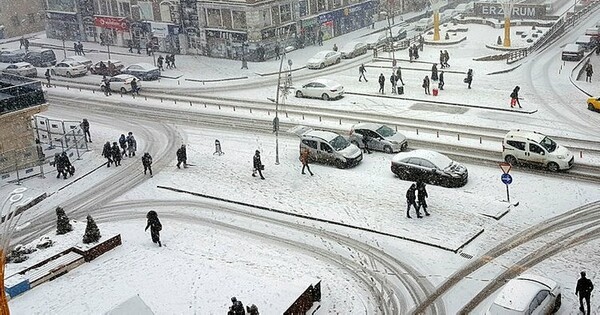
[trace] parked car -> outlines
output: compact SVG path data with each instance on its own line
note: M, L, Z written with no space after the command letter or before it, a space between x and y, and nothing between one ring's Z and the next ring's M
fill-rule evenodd
M329 50L319 52L312 57L307 61L307 68L312 69L321 69L327 66L335 64L340 63L342 57L340 52Z
M569 150L558 144L550 138L538 132L522 130L510 130L505 136L503 140L503 148L502 152L504 160L512 165L516 165L520 163L525 163L539 165L545 167L549 170L555 172L561 170L570 169L574 163L574 156Z
M430 16L429 18L423 18L418 21L414 23L414 30L417 31L424 31L432 27L433 27L433 20Z
M68 62L61 62L57 64L51 70L51 74L57 76L65 76L70 78L76 76L82 76L86 74L88 70L85 65L74 61Z
M143 80L157 80L160 76L160 72L158 68L150 64L146 63L136 63L138 64L133 64L123 68L120 72L124 74L129 74L137 77Z
M3 72L22 76L29 77L37 77L37 68L33 67L31 64L24 62L19 62L10 65L6 67L3 71Z
M363 159L362 151L358 147L351 143L344 137L336 133L328 131L317 130L304 126L296 126L287 131L295 134L300 137L300 152L307 148L310 152L309 157L309 162L318 162L335 166L339 168L347 168L355 166Z
M405 27L397 26L393 26L392 29L393 40L396 41L402 40L406 38L407 36L407 31Z
M121 73L121 71L124 66L121 61L112 59L110 60L103 60L96 63L90 67L90 73L94 74L106 76L114 76Z
M295 95L299 98L305 97L320 98L326 101L332 99L342 98L344 91L344 89L342 85L334 81L326 79L316 79L302 86L301 88L297 89Z
M365 135L369 138L368 147L370 149L381 151L388 153L394 153L402 151L406 149L408 144L406 137L402 134L397 132L393 129L385 125L377 123L360 123L352 126L350 140L352 143L360 147L363 145L363 138Z
M60 62L70 62L72 61L80 63L86 65L87 69L90 70L91 66L92 68L93 63L91 60L82 56L74 55L76 56L71 56L67 57Z
M507 283L496 297L494 301L486 313L486 315L527 314L528 315L551 314L556 312L560 309L562 296L561 295L561 287L556 281L543 277L535 275L525 274L509 281Z
M137 86L139 90L141 87L141 83L139 79L134 76L127 74L121 74L114 76L109 79L110 85L110 90L113 91L118 91L122 93L132 92L131 82L132 82L134 78L137 80Z
M391 163L391 171L403 180L411 181L415 181L419 180L433 185L437 185L445 187L460 187L466 185L468 178L468 172L466 167L454 161L442 154L434 151L424 150L412 150L414 151L398 153L394 156Z
M30 50L24 55L23 61L27 62L37 67L50 67L56 65L57 62L55 52L51 49L42 49L40 50Z
M581 46L577 44L567 44L563 49L561 55L561 59L564 61L578 61L582 59L583 59L585 53L585 49Z
M26 52L25 50L15 49L17 50L1 50L0 53L0 62L5 63L10 63L23 62Z
M591 110L596 111L600 111L600 97L593 97L587 99L588 109Z
M363 42L350 42L343 46L344 47L340 50L342 57L346 59L353 58L360 55L367 53L368 49L367 44Z
M379 32L381 33L372 34L364 38L364 42L367 44L368 49L373 49L378 46L385 44L385 43L387 39L387 33L385 32Z

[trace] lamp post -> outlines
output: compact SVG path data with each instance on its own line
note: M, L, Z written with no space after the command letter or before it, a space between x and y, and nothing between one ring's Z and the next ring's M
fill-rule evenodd
M279 159L279 147L278 143L279 125L279 121L278 112L280 95L281 85L281 75L283 67L283 60L286 59L286 51L285 48L281 57L279 70L278 75L278 79L276 96L275 103L276 108L275 109L275 117L273 121L273 127L276 137L276 159L275 164L278 165L280 164ZM288 64L290 67L290 71L288 75L289 79L285 82L282 94L282 99L285 99L289 91L291 83L291 71L292 61L288 59Z
M395 53L395 51L393 45L393 36L391 26L390 16L389 16L388 12L384 11L383 11L379 14L386 16L388 24L389 34L390 37L389 38L390 51L392 52L392 65L393 67L396 66Z
M24 195L23 193L28 189L24 187L20 187L12 191L1 206L0 209L0 217L4 218L3 224L0 228L0 315L9 315L10 313L6 296L4 283L5 275L5 267L7 254L12 236L17 228L17 225L22 213L19 213L19 207L20 207L30 202L33 198L27 198L23 201Z
M248 69L246 58L246 52L248 47L248 43L246 40L243 44L242 42L242 65L241 69Z

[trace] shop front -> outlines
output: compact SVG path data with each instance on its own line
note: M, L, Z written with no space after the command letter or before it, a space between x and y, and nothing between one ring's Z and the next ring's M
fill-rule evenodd
M102 16L96 15L94 18L94 25L96 28L96 41L102 45L106 45L127 46L127 45L131 39L130 24L126 18L122 17Z
M243 44L247 41L248 37L246 32L216 30L206 29L205 33L207 45L206 52L208 56L220 58L235 59L241 59L243 52Z
M72 41L79 40L79 24L77 18L77 14L74 12L62 12L46 11L47 33L47 38L62 39Z
M319 29L319 21L317 17L313 17L305 19L300 21L299 43L301 44L300 47L303 47L316 44L317 36Z
M180 28L179 26L171 23L155 22L145 22L150 32L150 39L153 44L155 51L159 51L169 53L179 54L180 52L179 32Z

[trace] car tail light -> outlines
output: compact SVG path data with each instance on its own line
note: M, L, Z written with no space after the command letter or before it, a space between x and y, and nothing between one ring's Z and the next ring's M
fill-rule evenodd
M330 91L332 92L336 92L338 90L336 89L331 89Z

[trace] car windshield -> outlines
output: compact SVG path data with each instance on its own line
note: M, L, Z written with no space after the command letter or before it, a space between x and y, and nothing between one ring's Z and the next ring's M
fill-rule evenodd
M395 133L396 132L392 129L384 125L383 125L375 131L383 137L390 137L394 135Z
M340 151L346 148L350 145L350 142L345 139L345 138L341 136L337 136L337 137L330 141L330 145L332 146L334 150L339 151Z
M557 145L553 140L548 137L545 137L540 143L548 152L552 152L556 149Z

